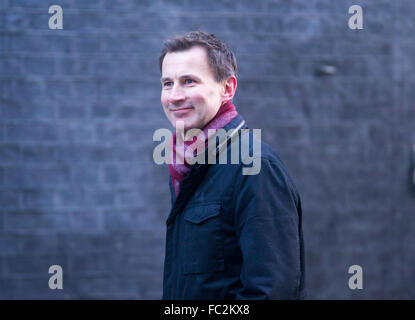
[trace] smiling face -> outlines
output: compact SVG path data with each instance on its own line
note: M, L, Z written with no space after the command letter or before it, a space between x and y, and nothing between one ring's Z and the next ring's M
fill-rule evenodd
M161 100L165 114L174 127L176 127L176 121L180 120L184 122L184 130L195 128L202 129L216 114L222 104L226 99L226 85L215 81L213 73L208 63L207 53L204 47L196 46L187 50L167 53L164 58L162 65L162 76L161 81L162 85Z

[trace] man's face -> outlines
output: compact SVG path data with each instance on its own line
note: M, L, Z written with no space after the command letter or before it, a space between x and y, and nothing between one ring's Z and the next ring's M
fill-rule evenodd
M206 51L204 47L197 46L184 51L167 53L162 64L162 76L161 80L162 84L161 100L165 114L174 127L176 127L176 121L183 121L185 131L192 128L202 128L215 116L223 101L224 85L215 81L213 73L209 65Z

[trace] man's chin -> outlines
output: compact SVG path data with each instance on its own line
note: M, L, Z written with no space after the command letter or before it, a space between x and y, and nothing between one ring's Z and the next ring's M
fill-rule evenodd
M197 121L193 121L190 119L182 119L178 118L173 120L173 125L177 131L178 130L182 129L186 132L188 130L196 128L199 129L201 128Z

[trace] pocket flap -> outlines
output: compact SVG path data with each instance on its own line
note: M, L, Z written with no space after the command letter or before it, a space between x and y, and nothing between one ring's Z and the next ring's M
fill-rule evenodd
M206 220L214 217L219 215L220 213L220 204L211 204L207 205L205 204L203 205L197 206L187 209L184 214L184 219L188 221L193 223L198 224Z

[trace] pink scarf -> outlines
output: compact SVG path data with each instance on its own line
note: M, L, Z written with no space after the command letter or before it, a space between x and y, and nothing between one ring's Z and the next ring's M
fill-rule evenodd
M187 149L200 138L196 137L191 141L185 141L183 146L176 148L176 132L172 138L171 144L172 148L169 170L172 178L172 182L176 196L179 194L180 189L180 185L185 176L191 171L191 165L187 162L185 157ZM208 141L215 133L211 131L210 136L208 136L208 130L211 129L221 129L237 116L237 112L234 105L229 101L220 107L216 115L202 130L204 134L202 138L206 148L207 147ZM176 163L176 158L179 158L183 164Z

